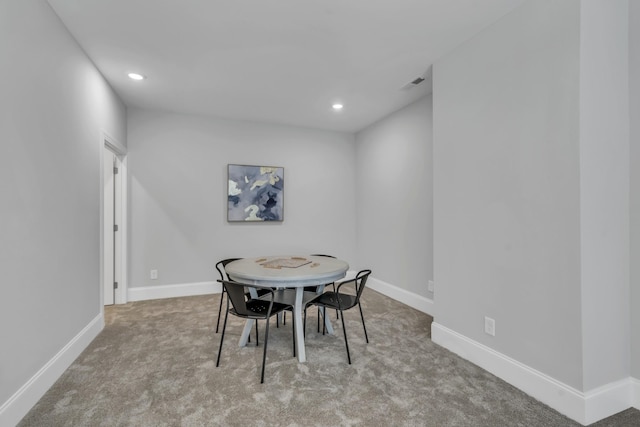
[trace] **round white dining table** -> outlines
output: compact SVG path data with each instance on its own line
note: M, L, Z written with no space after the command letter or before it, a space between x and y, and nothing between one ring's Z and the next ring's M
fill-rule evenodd
M292 288L296 290L293 311L295 330L295 337L298 361L305 362L306 356L304 343L303 316L305 301L303 301L304 287L309 286L317 286L317 293L323 293L324 285L329 284L344 278L349 268L348 263L336 258L321 256L303 256L285 255L283 256L268 256L236 260L226 265L225 270L230 279L250 286L276 288ZM239 342L240 347L246 345L254 320L247 320ZM334 333L327 315L323 317L328 333ZM250 289L252 296L256 297L255 289Z

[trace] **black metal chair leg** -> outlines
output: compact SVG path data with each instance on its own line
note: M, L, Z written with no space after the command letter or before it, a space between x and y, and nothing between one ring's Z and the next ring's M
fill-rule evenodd
M220 300L218 316L217 321L216 329L216 333L218 333L220 320L222 306L224 297L224 292L225 294L224 287L223 290L221 294L221 298Z
M325 335L326 331L326 320L324 319L324 315L326 315L326 307L323 307L323 313L322 330L322 335Z
M340 316L342 323L345 341L346 348L348 357L348 363L351 364L350 354L349 349L347 337L344 320L343 313L344 312L340 311Z
M358 303L359 308L361 316L364 332L365 334L366 342L369 343L367 332L364 320L363 313L360 303Z
M228 313L228 306L227 309L225 313L225 318L223 324L223 328L221 337L220 342L219 350L216 365L217 368L219 365L221 353L224 337L226 328Z
M259 344L258 329L258 321L256 320L254 320L256 329L256 346L260 345Z
M263 353L263 359L261 373L261 383L264 383L265 363L266 361L266 356L268 341L269 326L270 320L268 317L266 320L266 322L265 341Z

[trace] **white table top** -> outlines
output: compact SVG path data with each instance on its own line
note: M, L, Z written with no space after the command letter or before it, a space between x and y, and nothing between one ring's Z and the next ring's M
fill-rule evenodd
M318 292L322 292L324 285L334 282L344 277L349 268L348 264L341 260L329 257L317 256L301 256L283 255L241 259L230 263L225 266L225 270L230 279L238 282L257 287L296 288L293 314L295 327L295 339L299 363L306 361L306 353L304 341L304 325L302 316L305 303L303 286L318 286ZM245 346L252 328L253 320L247 320L239 341L239 346ZM329 333L334 333L329 319L325 316L325 324Z
M258 286L279 287L289 287L287 288L321 285L334 282L344 277L349 268L348 263L335 258L319 256L282 255L251 258L246 258L229 263L224 268L231 280ZM279 265L293 264L293 267L282 266L277 269Z

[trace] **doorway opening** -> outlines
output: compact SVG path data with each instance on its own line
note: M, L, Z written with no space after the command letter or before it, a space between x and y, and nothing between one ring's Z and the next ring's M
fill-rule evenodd
M127 179L126 156L126 149L114 139L103 133L101 152L102 156L102 184L101 217L102 221L101 244L101 306L117 304L123 304L127 302L126 253L126 211L126 185Z

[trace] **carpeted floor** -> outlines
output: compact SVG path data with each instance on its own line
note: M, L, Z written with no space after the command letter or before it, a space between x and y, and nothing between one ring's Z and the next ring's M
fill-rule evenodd
M260 368L264 333L262 328L260 347L251 344L244 348L236 346L244 322L230 315L220 366L214 367L221 334L215 334L215 323L220 295L213 295L138 302L105 308L106 327L102 332L23 419L18 426L412 426L575 426L579 425L487 372L430 341L430 317L367 288L362 302L370 343L366 345L357 308L345 314L353 364L347 364L341 325L331 314L337 334L324 336L315 332L316 318L315 309L309 309L306 341L307 362L301 365L292 355L290 313L287 324L275 329L275 318L271 324L265 383L260 385ZM600 427L640 426L640 410L630 409L593 425Z

